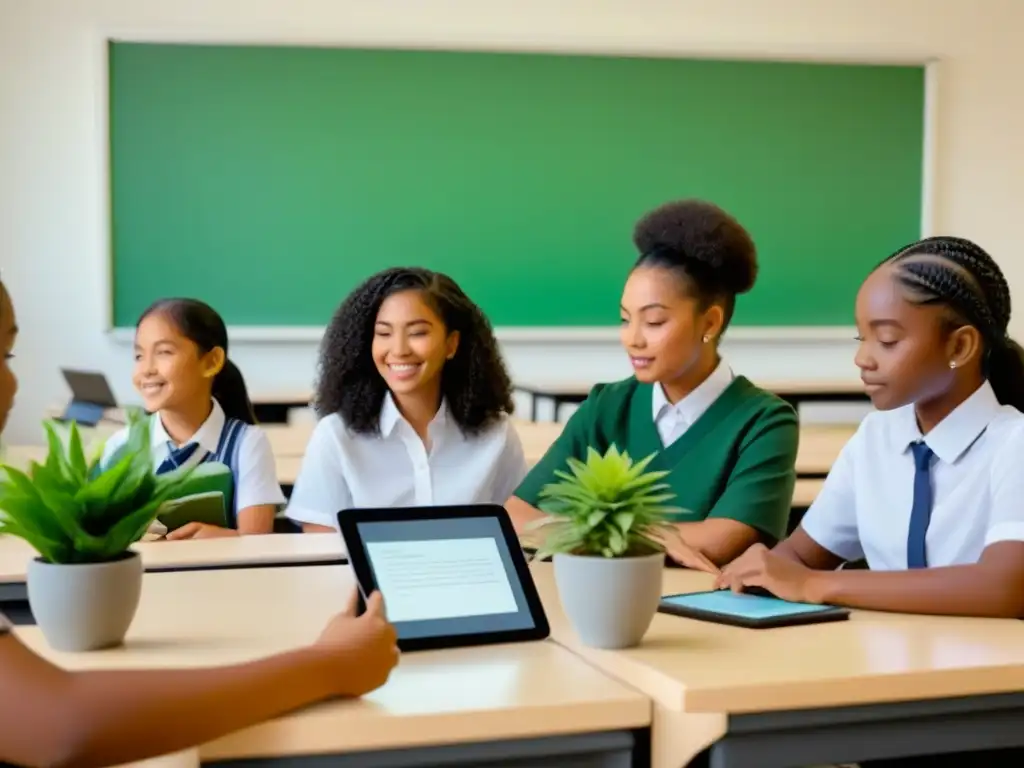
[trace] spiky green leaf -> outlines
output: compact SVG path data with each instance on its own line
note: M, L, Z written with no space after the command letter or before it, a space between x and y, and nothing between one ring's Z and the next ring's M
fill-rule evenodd
M590 446L582 458L570 457L564 469L555 470L556 481L544 486L539 495L539 507L547 514L543 525L531 526L541 540L536 556L544 557L561 552L606 557L625 557L664 551L665 530L677 530L671 523L671 515L684 511L669 504L676 496L664 481L667 471L649 469L656 453L635 461L613 444L603 455Z
M145 533L163 502L181 491L192 470L181 470L158 479L154 476L149 437L149 419L130 412L128 437L123 446L105 463L101 444L88 461L78 426L73 423L63 438L55 423L44 422L48 450L47 459L41 464L31 463L28 474L6 466L0 474L0 534L20 537L36 549L44 560L54 563L80 563L109 561L120 556Z

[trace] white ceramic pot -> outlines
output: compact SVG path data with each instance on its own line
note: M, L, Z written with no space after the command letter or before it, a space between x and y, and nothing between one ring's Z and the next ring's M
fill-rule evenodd
M557 554L553 557L555 581L564 611L583 643L593 648L618 649L636 646L640 643L654 616L662 593L663 553L639 557L610 558Z
M33 615L48 644L55 650L69 652L92 651L116 646L121 644L134 618L140 600L143 570L140 555L129 551L120 559L108 562L87 564L54 565L37 558L30 561L27 571L27 594Z

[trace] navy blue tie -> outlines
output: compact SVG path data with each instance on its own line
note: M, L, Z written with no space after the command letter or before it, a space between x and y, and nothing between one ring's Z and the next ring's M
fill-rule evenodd
M932 509L932 491L930 471L931 460L935 453L922 441L911 444L915 463L913 502L910 519L907 543L907 568L927 568L926 547L926 536Z
M190 443L182 447L171 450L167 458L161 463L156 472L158 476L172 471L184 465L193 455L199 447L199 443Z

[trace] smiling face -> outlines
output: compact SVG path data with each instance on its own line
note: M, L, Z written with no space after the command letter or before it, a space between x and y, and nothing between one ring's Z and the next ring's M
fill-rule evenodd
M406 290L388 296L381 304L376 317L371 353L378 372L395 395L404 396L421 393L435 398L440 391L440 375L446 360L455 355L458 345L458 332L449 333L442 320L418 290Z
M213 378L223 365L224 353L220 347L203 354L196 344L182 334L176 324L162 312L154 312L143 319L137 327L135 341L135 365L133 375L133 384L142 397L146 411L153 412L167 409L176 410L210 398Z
M687 295L679 277L668 269L657 267L639 267L632 272L626 283L621 301L620 314L621 322L620 337L639 381L666 383L684 379L696 369L704 356L717 357L712 343L705 344L702 337L716 338L721 329L723 314L721 306L713 305L703 312L698 300Z
M3 359L0 363L0 433L4 429L10 412L13 406L18 384L10 365L17 336L16 320L12 301L5 288L0 283L0 350L3 354Z
M861 287L856 299L856 317L859 345L855 360L874 406L882 411L937 398L952 387L955 377L955 369L950 368L950 361L958 358L964 339L949 333L948 325L943 323L942 307L915 304L907 300L906 289L896 278L896 271L892 266L884 265L871 274Z

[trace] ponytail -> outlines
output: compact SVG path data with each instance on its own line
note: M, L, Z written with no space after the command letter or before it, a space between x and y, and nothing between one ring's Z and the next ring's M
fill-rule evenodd
M212 394L221 406L227 418L233 418L250 425L257 424L253 408L242 373L234 363L226 359L223 367L214 379Z
M1000 343L992 345L989 355L987 374L991 386L997 398L1001 404L1013 406L1018 410L1024 412L1024 348L1008 337Z

